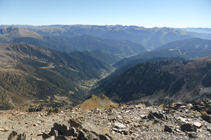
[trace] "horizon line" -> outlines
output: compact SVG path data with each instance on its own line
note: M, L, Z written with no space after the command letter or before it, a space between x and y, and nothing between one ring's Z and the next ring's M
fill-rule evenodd
M211 27L189 27L191 26L187 27L176 27L162 26L158 26L148 27L136 25L131 25L115 24L109 24L111 25L106 24L102 25L96 24L52 24L38 25L22 24L1 24L0 26L36 26L34 27L39 26L73 26L77 25L88 26L127 26L125 27L129 26L127 27L132 26L146 28L205 28L203 29L207 28L211 28Z

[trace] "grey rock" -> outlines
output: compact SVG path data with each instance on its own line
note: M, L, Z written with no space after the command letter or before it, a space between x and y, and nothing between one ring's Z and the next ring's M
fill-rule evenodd
M191 131L189 132L193 131L196 132L197 129L194 125L186 123L186 124L181 125L181 130L185 132L186 131Z
M47 139L51 137L52 136L45 133L43 133L42 136L43 139Z
M110 140L110 138L105 135L99 135L100 140Z
M79 140L89 140L87 137L85 132L81 130L79 130L79 135L78 136Z
M115 131L119 131L117 130L119 129L114 127L113 130Z
M166 125L165 124L164 131L167 132L172 132L172 128Z
M153 114L150 112L148 115L148 119L151 120L155 118Z
M23 134L19 134L17 140L26 140L26 134L24 132Z
M56 130L53 128L51 128L51 130L49 134L49 135L54 136L58 136L59 135L58 130Z
M114 127L118 129L125 129L126 127L124 124L120 123L118 123L118 122L114 124Z
M198 137L196 133L189 133L191 132L187 133L190 138L198 138Z
M197 127L197 128L201 128L202 124L198 122L193 122L193 125Z
M70 119L69 122L71 127L80 128L82 128L81 123L80 123L77 121L73 119Z
M57 136L56 138L55 136L55 140L69 140L71 139L65 136Z
M143 115L143 114L139 116L143 119L147 119L146 115Z
M207 128L207 132L208 130L211 134L211 129Z
M8 140L17 140L17 132L16 131L12 131L9 135Z
M140 127L141 126L140 123L134 123L135 128L136 127Z
M8 139L9 140L26 140L26 134L25 133L21 134L17 134L17 132L16 131L12 131L9 136Z
M153 123L155 124L161 122L157 119L154 119Z
M57 123L54 123L54 125L53 129L58 131L58 135L66 135L67 133L67 127L65 125L61 125Z
M185 109L186 107L187 106L183 105L178 108L182 109Z
M52 137L45 139L48 140L55 140L56 139L55 136L50 136Z
M68 130L67 131L66 136L70 136L77 137L78 135L78 134L77 130L73 127Z
M148 118L150 119L154 119L155 116L156 118L164 120L167 119L165 115L159 112L149 112Z
M211 117L208 115L202 115L201 118L209 123L211 123Z

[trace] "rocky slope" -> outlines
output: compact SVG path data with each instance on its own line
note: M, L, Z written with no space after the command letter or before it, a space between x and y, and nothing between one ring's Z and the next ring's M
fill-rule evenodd
M104 80L100 82L99 87L93 90L93 93L102 93L114 100L118 102L125 102L132 101L136 100L137 102L146 101L153 103L159 104L172 102L179 101L189 101L193 99L198 98L205 96L210 97L210 78L211 70L210 72L211 60L211 56L206 57L193 60L181 61L172 61L172 60L156 62L148 62L140 64L133 67L118 75L115 75Z
M18 136L22 140L40 140L44 139L49 140L141 140L164 139L164 140L175 139L187 140L193 138L197 140L209 140L211 135L211 126L210 122L211 117L210 112L207 112L203 109L211 110L211 101L206 99L204 100L196 101L188 104L180 103L176 103L166 106L146 106L142 104L132 105L120 105L118 108L102 109L84 110L76 108L70 111L70 110L53 112L49 111L33 112L28 112L12 110L8 111L1 111L0 114L1 119L0 122L0 138L6 140L17 140Z

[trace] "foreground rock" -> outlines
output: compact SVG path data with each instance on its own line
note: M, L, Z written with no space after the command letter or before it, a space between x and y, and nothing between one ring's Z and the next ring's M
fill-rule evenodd
M15 134L15 136L21 135L26 140L40 140L44 139L51 140L72 140L70 139L79 140L129 140L133 139L137 140L160 139L168 140L169 139L191 139L189 138L208 140L211 136L211 124L207 121L203 119L201 111L190 109L195 106L193 104L190 108L188 104L179 103L166 106L152 106L146 107L142 104L136 105L123 105L117 108L109 109L102 109L84 110L76 108L70 111L61 111L58 113L53 113L49 115L46 111L36 112L22 112L13 110L11 111L0 111L0 127L1 125L0 134L0 138L7 140L10 134Z

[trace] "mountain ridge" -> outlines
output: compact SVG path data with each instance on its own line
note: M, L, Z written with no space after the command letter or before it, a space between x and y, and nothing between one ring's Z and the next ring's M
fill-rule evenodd
M105 39L89 35L76 36L72 37L64 36L51 36L41 35L35 32L26 29L18 28L4 28L0 34L0 42L5 43L15 43L22 42L33 45L42 47L49 48L60 51L64 51L68 53L72 51L88 51L99 50L108 52L113 54L128 55L132 55L137 54L142 52L146 52L146 50L142 45L129 41L113 40L109 39ZM3 30L5 30L9 33L4 34ZM18 35L10 35L14 33ZM24 35L19 35L22 34Z
M122 73L111 78L103 81L97 88L93 90L93 93L102 93L117 102L127 102L133 100L147 101L157 104L174 102L181 101L187 101L204 96L210 96L210 85L208 81L210 80L210 76L211 56L192 60L180 61L172 61L172 60L156 62L148 62L137 65L127 70Z
M101 79L102 72L109 72L110 67L97 59L93 58L92 59L99 63L94 64L87 62L74 58L66 53L57 51L51 49L43 48L23 43L6 44L0 43L0 86L0 94L3 98L0 102L0 108L3 109L19 108L23 108L32 104L42 104L46 106L57 107L68 107L75 106L83 100L89 95L86 89L84 84L91 82L94 79ZM104 65L100 65L101 62Z
M201 33L197 33L179 29L169 28L163 27L165 28L156 28L158 27L151 28L147 28L136 26L124 26L118 25L108 26L86 25L58 25L54 26L48 25L50 26L25 26L24 28L44 35L51 36L73 37L77 36L86 35L91 35L97 37L111 38L115 40L130 40L130 41L138 43L144 46L146 49L151 50L170 42L183 39L188 39L196 37L199 37L203 39L211 39L211 36L207 34Z

